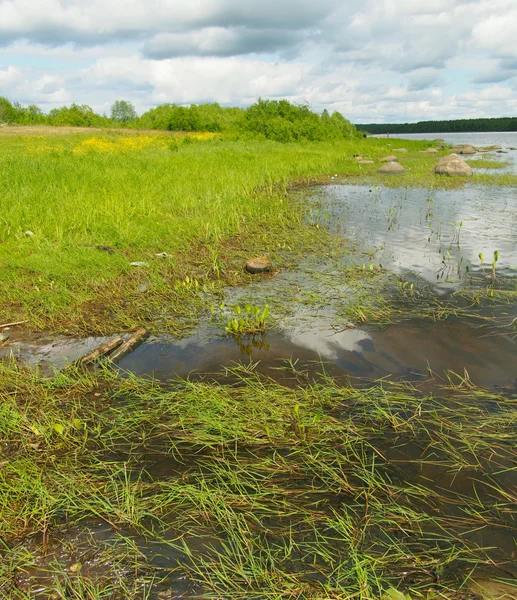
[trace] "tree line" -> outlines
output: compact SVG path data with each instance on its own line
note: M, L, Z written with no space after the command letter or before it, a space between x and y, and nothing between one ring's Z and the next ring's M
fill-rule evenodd
M373 134L402 133L441 133L464 132L494 132L517 131L517 117L501 117L499 118L485 118L431 121L422 121L415 123L381 124L355 124L358 130Z
M110 116L97 114L90 106L74 104L53 109L47 115L35 105L23 106L16 102L11 102L6 98L0 96L0 123L24 125L39 125L85 127L112 127L190 132L201 131L230 133L273 140L281 142L300 141L323 141L345 139L359 135L353 124L338 112L330 113L325 110L321 115L312 111L308 105L292 103L286 100L259 100L249 108L223 107L216 103L185 106L173 104L163 104L149 110L138 116L132 104L124 100L118 100L111 107Z

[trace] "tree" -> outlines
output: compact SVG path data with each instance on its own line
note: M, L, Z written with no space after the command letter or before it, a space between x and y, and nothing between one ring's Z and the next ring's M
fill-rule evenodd
M137 114L134 107L132 103L124 100L117 100L111 107L111 116L112 120L122 123L127 123L131 121L136 120Z

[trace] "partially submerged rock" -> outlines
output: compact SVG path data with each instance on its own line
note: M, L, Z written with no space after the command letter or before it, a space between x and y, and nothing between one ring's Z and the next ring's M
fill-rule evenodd
M460 151L459 150L459 154L464 154L462 155L470 154L474 154L477 152L475 148L473 146L469 145L464 145Z
M397 157L393 155L389 155L389 156L384 157L380 159L380 162L389 162L396 161L397 159Z
M435 173L440 175L457 176L472 176L472 169L461 157L456 154L451 154L441 159L435 168Z
M245 270L251 274L268 273L272 271L272 264L267 258L263 257L248 259L245 264Z
M405 170L403 166L397 162L390 162L385 164L380 168L378 169L378 173L385 174L404 174Z

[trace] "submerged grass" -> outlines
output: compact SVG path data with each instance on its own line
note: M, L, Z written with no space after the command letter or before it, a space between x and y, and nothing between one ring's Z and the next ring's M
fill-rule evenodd
M0 588L3 598L26 598L37 589L55 598L174 598L183 584L182 597L251 598L376 598L393 585L409 591L415 597L442 597L463 587L473 571L483 566L506 578L512 572L516 538L517 492L515 477L517 417L515 400L468 385L466 380L442 384L441 392L431 396L411 386L382 381L360 391L323 376L304 387L288 389L254 374L253 364L232 369L233 384L182 380L163 387L152 381L118 376L110 371L59 374L49 379L11 364L2 366L1 415L0 532L5 559L0 568ZM71 551L58 553L56 549L66 548L70 530L75 531ZM99 522L104 524L103 537L94 535Z

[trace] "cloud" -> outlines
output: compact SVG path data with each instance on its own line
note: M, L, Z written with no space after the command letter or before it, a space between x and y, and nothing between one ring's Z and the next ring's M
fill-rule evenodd
M3 47L0 65L0 94L25 103L39 103L46 110L65 102L86 103L101 111L108 111L112 102L123 97L133 102L140 111L162 102L185 104L215 101L243 106L255 101L257 97L286 97L297 102L308 102L317 110L338 110L355 121L436 119L513 113L516 107L511 95L517 79L517 46L513 40L517 25L517 7L514 0L366 0L359 4L337 0L192 0L188 2L177 0L47 0L0 0L0 43Z
M230 28L218 27L208 27L189 33L160 33L143 45L143 55L149 58L160 59L182 56L234 56L255 53L273 53L283 49L290 48L302 42L303 38L300 32L275 29L253 29L243 26Z

